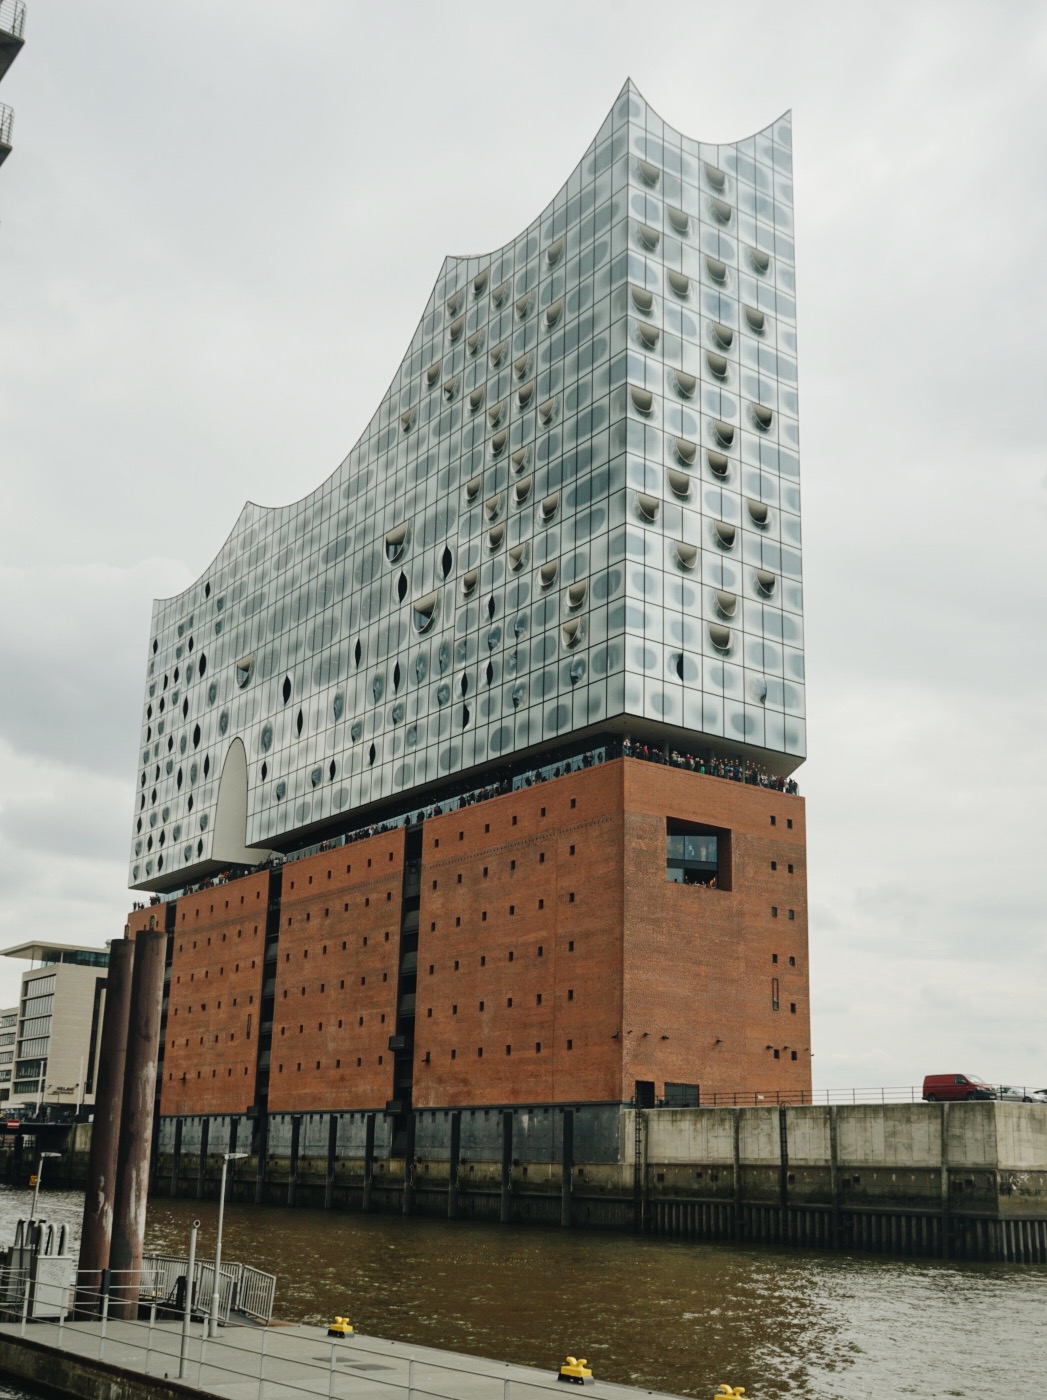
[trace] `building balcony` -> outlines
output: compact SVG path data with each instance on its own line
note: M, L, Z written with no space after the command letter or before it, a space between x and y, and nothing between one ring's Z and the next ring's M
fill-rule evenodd
M24 0L0 0L0 78L1 80L23 45L26 8Z
M0 165L11 151L11 138L14 112L12 108L0 102Z

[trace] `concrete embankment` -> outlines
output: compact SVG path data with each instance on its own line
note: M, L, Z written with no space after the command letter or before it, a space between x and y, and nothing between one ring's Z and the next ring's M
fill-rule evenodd
M1047 1263L1047 1106L983 1101L960 1103L633 1110L614 1104L415 1111L412 1153L394 1139L391 1116L379 1111L273 1115L262 1122L244 1115L162 1119L152 1171L152 1193L191 1198L216 1197L223 1151L250 1150L253 1155L237 1166L230 1196L244 1202L650 1232L675 1237L967 1259ZM62 1160L50 1168L54 1185L83 1185L86 1125L78 1125Z
M636 1230L677 1237L971 1259L1047 1263L1047 1107L984 1100L968 1103L633 1110L615 1105L540 1106L510 1109L416 1110L412 1152L406 1158L384 1113L271 1115L266 1122L226 1116L162 1120L153 1176L153 1193L202 1198L216 1195L221 1152L251 1146L254 1155L240 1165L232 1190L238 1200L313 1207Z
M216 1340L204 1340L200 1324L194 1322L182 1362L181 1325L108 1321L104 1333L100 1322L32 1324L27 1338L20 1338L18 1324L0 1325L0 1376L31 1388L79 1400L184 1400L206 1396L245 1400L413 1400L534 1400L541 1395L565 1394L556 1374L563 1358L552 1359L546 1371L367 1336L331 1341L322 1328L301 1326L223 1328ZM670 1395L606 1382L597 1377L599 1394L611 1400L635 1400L640 1394L658 1400L680 1400Z

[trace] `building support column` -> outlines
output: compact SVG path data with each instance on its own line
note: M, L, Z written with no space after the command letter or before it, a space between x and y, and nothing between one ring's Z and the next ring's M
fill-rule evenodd
M513 1147L513 1114L511 1110L504 1110L501 1115L502 1123L501 1186L500 1211L500 1222L504 1224L512 1222L512 1207L511 1182Z
M136 937L131 990L131 1001L120 1129L112 1243L110 1254L116 1317L134 1319L137 1315L148 1194L150 1157L167 935L163 930L140 931Z
M461 1127L461 1110L454 1110L450 1116L450 1130L448 1180L447 1218L451 1220L458 1219Z
M175 1121L169 1194L173 1198L178 1197L180 1175L183 1128L183 1119L179 1116Z
M291 1137L289 1155L286 1203L290 1207L295 1206L300 1145L301 1125L301 1115L293 1115L291 1122Z
M561 1227L570 1228L572 1224L572 1199L574 1116L574 1109L567 1108L563 1112L562 1121L561 1168Z
M365 1116L365 1133L362 1198L361 1207L362 1212L368 1213L372 1210L373 1196L373 1176L375 1133L375 1115L372 1111Z
M830 1219L831 1237L831 1246L834 1251L838 1251L840 1247L840 1202L837 1111L835 1107L828 1107L830 1173L829 1181L831 1209Z
M402 1211L405 1216L413 1215L414 1201L415 1137L416 1133L416 1119L414 1109L409 1109L407 1113L403 1170L403 1184Z
M203 1199L206 1189L206 1183L209 1147L210 1121L206 1116L201 1123L196 1190L197 1199Z
M105 1006L97 1071L95 1101L81 1237L77 1315L83 1317L100 1315L102 1271L108 1267L112 1234L123 1083L125 1072L134 946L127 938L112 941L106 977Z
M733 1168L732 1186L733 1190L733 1206L732 1237L735 1243L743 1239L743 1191L740 1144L740 1126L741 1120L740 1111L736 1107L733 1112L733 1138L732 1142Z
M325 1185L324 1208L328 1210L332 1209L334 1202L335 1168L337 1153L338 1117L337 1113L331 1113L329 1119L329 1126Z

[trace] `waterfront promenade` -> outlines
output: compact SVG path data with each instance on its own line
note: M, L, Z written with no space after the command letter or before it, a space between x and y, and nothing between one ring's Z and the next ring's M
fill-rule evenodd
M23 1327L19 1321L0 1325L0 1375L31 1388L42 1387L85 1400L118 1392L123 1400L148 1400L191 1393L229 1400L301 1400L319 1396L329 1400L530 1400L541 1395L574 1393L556 1378L563 1357L550 1348L550 1365L546 1371L370 1336L333 1341L321 1327L303 1325L231 1326L221 1328L216 1339L205 1339L203 1323L193 1322L184 1352L180 1321L130 1322L109 1319L104 1325L98 1321L39 1322ZM583 1393L612 1400L636 1400L640 1395L660 1400L680 1400L667 1393L601 1382L597 1375Z

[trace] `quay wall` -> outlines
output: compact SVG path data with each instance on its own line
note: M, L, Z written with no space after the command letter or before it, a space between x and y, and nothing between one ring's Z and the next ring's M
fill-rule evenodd
M983 1101L969 1103L637 1109L613 1103L415 1110L408 1153L384 1110L270 1115L266 1121L235 1114L160 1119L153 1162L153 1194L199 1199L216 1197L223 1152L237 1150L252 1154L231 1168L230 1197L246 1202L637 1231L688 1238L951 1257L1047 1263L1047 1110L1042 1105ZM55 1185L83 1185L87 1146L85 1125L75 1125L62 1160L49 1168Z
M33 1392L72 1400L188 1400L192 1396L199 1400L200 1391L189 1385L119 1367L63 1349L0 1332L0 1374L9 1382L22 1383Z

